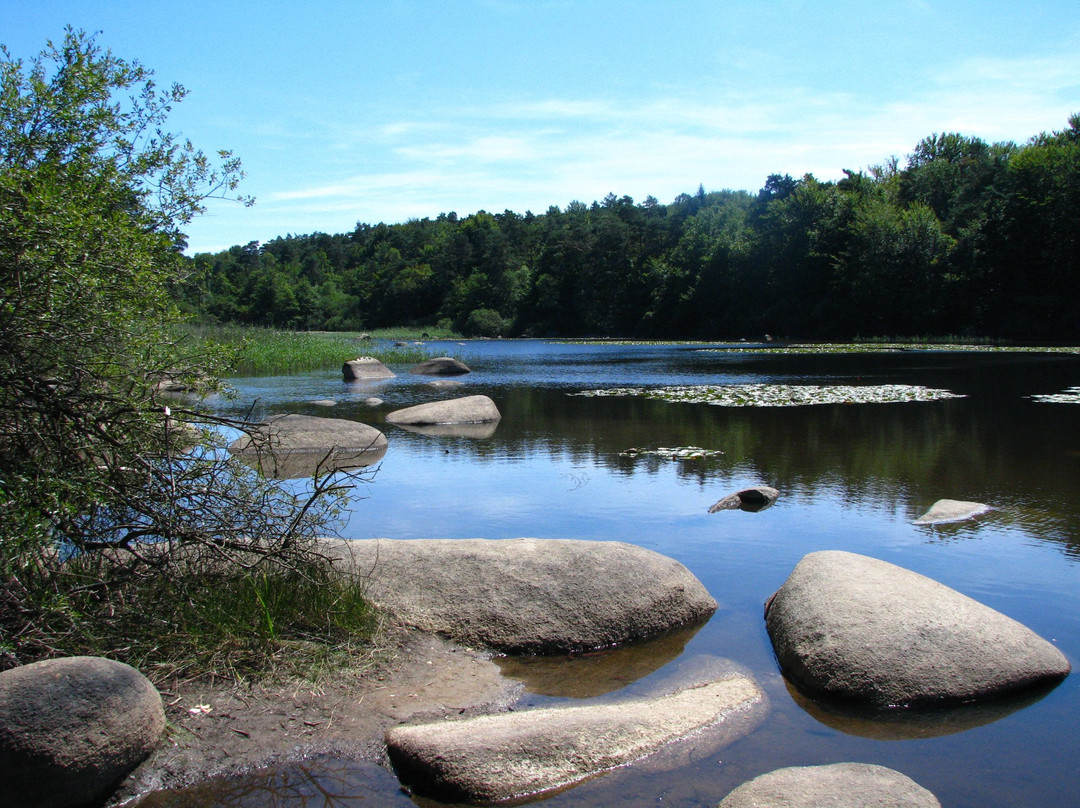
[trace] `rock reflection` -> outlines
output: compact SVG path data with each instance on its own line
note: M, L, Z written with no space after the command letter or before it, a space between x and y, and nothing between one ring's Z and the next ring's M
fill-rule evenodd
M267 477L277 479L302 479L339 471L350 471L371 466L382 460L386 453L386 447L371 450L283 450L242 453L232 455L238 460L259 471Z
M233 778L214 778L188 788L164 790L150 793L133 804L131 808L275 808L287 806L291 808L358 808L413 806L413 802L401 791L397 779L389 772L374 764L334 759L319 759L259 770Z
M461 437L477 439L484 439L492 437L499 425L500 421L490 421L492 422L452 424L418 425L394 424L399 428L411 432L423 435L437 437Z
M997 721L1038 702L1056 687L1057 683L1047 686L1025 691L1020 694L975 704L958 705L937 710L897 710L888 712L863 710L844 705L814 701L802 694L785 677L784 682L794 702L818 722L849 735L880 740L907 740L938 737L959 733Z
M503 675L522 682L528 692L545 696L569 698L591 698L619 690L656 671L679 656L687 643L705 623L699 623L655 639L615 649L552 657L501 657L494 660L499 666Z

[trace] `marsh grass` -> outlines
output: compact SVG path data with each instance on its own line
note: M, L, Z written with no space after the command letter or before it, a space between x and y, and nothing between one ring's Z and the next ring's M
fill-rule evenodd
M50 638L51 647L39 649L41 656L74 655L105 656L135 666L157 684L193 679L258 680L297 678L314 681L326 672L368 660L381 625L379 612L367 601L363 580L345 576L322 558L314 557L303 565L248 570L238 567L222 567L181 576L166 573L113 584L109 599L100 598L100 590L71 588L62 595L51 591L45 580L37 594L41 600L38 619L50 622L35 633ZM76 560L66 572L76 577L83 573ZM19 593L2 591L8 600ZM35 615L24 613L23 620L32 621ZM97 567L89 573L100 576Z
M432 356L422 345L413 344L398 346L393 341L419 340L409 331L399 329L375 332L365 337L358 332L300 332L233 325L204 326L187 324L178 331L176 337L194 352L199 353L214 347L230 350L236 356L230 373L240 376L281 375L339 368L345 361L361 356L372 356L387 364L415 364Z

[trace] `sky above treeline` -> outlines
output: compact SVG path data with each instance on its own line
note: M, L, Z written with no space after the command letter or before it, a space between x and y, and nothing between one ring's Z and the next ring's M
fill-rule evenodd
M170 117L170 126L208 153L228 148L241 157L247 176L240 191L257 197L255 207L216 202L188 228L190 254L291 234L350 232L357 223L398 222L454 211L463 216L481 210L545 213L549 206L598 200L610 193L670 202L679 194L726 189L758 190L772 172L831 179L908 154L925 135L948 131L1019 144L1041 131L1060 130L1080 107L1080 5L1075 0L1014 2L991 0L893 0L834 2L811 0L366 0L167 2L145 0L0 0L0 40L15 57L30 58L68 25L98 34L98 44L153 69L160 84L182 83L191 93Z

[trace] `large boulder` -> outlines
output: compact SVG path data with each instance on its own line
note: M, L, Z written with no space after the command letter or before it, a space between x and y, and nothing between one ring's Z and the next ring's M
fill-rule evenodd
M367 595L397 618L420 629L441 633L468 645L521 654L554 654L608 647L653 637L709 617L718 606L697 578L676 561L649 550L619 542L526 539L472 540L392 540L326 541L325 551L347 560L349 567L367 575Z
M495 404L489 397L482 395L475 395L460 398L426 403L390 412L386 417L386 422L391 424L420 426L442 424L483 423L499 421L502 416Z
M347 382L377 380L392 378L396 375L391 371L380 361L374 357L366 356L346 361L342 368L343 380Z
M531 796L574 784L596 774L637 761L695 733L729 723L726 744L745 733L755 708L764 704L763 696L753 681L743 676L732 676L659 697L591 705L519 711L432 724L396 727L386 734L389 756L400 778L419 793L447 802L493 803Z
M965 521L993 510L987 505L982 503L942 499L934 503L928 511L914 521L913 524L920 525L931 525Z
M39 662L0 673L0 804L8 808L64 808L100 804L115 785L156 748L166 725L160 694L142 674L125 664L97 657L72 657Z
M872 805L881 808L941 808L940 803L933 794L905 775L882 766L858 763L839 763L827 765L782 768L759 776L736 788L719 804L719 808L818 808L825 805L831 808L865 808Z
M295 414L273 416L258 426L253 434L243 436L229 445L230 452L258 467L268 476L285 479L296 478L338 470L364 467L374 464L384 456L387 449L387 440L380 431L369 425L354 421Z
M766 486L755 486L726 496L709 508L709 514L724 510L732 510L736 509L753 512L764 510L774 504L779 496L779 490Z
M1068 674L1071 666L1060 651L1020 623L931 579L880 560L848 552L828 551L807 554L766 605L766 624L780 666L789 679L808 696L862 704L874 708L948 706L1015 693L1037 685L1055 683Z
M414 374L445 376L462 375L470 373L471 369L461 361L450 357L439 357L426 360L412 367L410 372Z

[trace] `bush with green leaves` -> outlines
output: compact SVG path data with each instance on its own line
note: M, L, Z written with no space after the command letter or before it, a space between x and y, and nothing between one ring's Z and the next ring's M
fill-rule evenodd
M174 635L179 609L160 592L196 603L196 587L207 582L249 600L267 593L244 583L254 574L273 581L324 576L328 562L319 558L316 538L331 527L348 481L327 475L298 492L230 460L223 446L222 423L199 411L196 403L166 400L158 387L163 377L210 388L229 365L227 352L189 348L171 336L181 318L170 291L184 280L183 229L212 197L234 199L242 174L239 161L226 151L212 158L163 129L170 110L186 93L178 84L162 90L142 65L119 59L86 34L68 29L60 45L51 43L29 63L0 53L0 512L0 669L60 653L100 653L148 665L173 653L148 628ZM279 617L272 637L288 639L289 617Z

